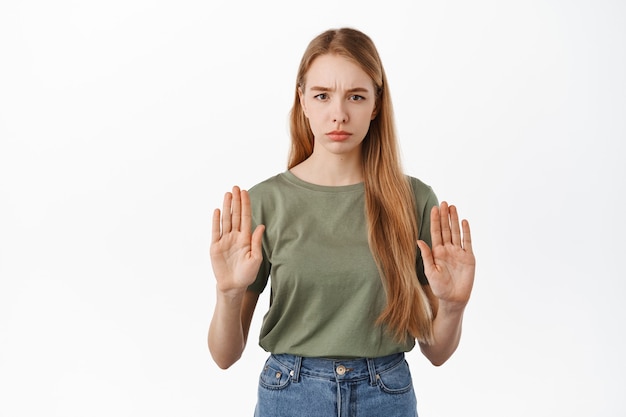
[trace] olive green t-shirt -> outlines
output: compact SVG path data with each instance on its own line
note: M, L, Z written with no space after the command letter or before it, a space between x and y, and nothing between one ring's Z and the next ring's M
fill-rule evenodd
M386 297L382 281L368 244L363 183L336 187L316 185L303 181L287 170L256 185L249 190L251 200L254 225L264 224L263 247L264 259L255 282L248 289L260 293L266 288L270 275L271 291L269 308L263 319L259 343L269 353L286 353L309 357L377 357L410 350L416 345L411 337L403 344L396 343L382 325L377 325L376 321L386 304ZM419 237L430 245L430 209L439 203L432 189L418 179L410 177L416 203ZM416 265L417 275L423 284L427 284L419 251Z

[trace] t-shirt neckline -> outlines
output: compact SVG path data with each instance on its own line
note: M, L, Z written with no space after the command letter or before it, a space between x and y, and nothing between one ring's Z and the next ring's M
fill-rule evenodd
M362 182L354 184L339 186L333 186L321 185L308 182L301 179L292 173L291 171L287 170L282 173L281 175L284 179L293 184L313 191L330 192L343 192L362 191L364 188L364 183Z

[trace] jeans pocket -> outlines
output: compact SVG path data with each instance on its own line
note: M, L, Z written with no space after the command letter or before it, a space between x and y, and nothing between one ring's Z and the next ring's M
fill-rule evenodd
M267 360L261 373L259 381L259 385L264 388L272 390L278 390L286 388L291 383L290 369L270 356Z
M376 379L377 379L377 383L381 391L391 394L402 394L412 390L412 378L407 361L403 360L396 365L377 374Z

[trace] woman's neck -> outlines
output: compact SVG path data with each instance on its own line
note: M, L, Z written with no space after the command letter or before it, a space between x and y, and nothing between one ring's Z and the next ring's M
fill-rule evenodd
M359 155L321 155L314 152L309 158L294 167L290 170L294 175L304 181L314 184L328 186L340 186L356 184L363 181L362 161Z

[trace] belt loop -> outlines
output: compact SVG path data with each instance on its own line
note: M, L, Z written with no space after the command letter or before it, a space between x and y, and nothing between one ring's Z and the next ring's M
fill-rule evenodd
M294 383L298 383L299 381L299 377L303 358L300 356L294 356L294 368L292 372L291 378Z
M375 363L375 359L373 358L366 358L370 379L370 385L372 386L376 386L377 384L377 379L376 377L377 375Z

